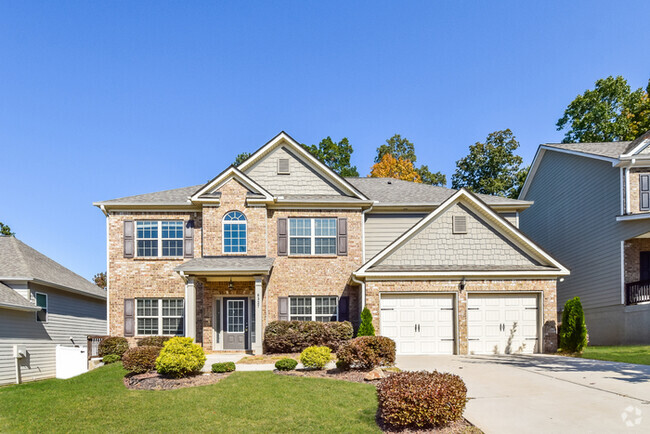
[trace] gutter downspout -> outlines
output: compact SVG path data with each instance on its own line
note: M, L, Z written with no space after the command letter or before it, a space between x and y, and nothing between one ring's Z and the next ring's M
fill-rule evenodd
M361 288L361 307L360 312L365 306L366 290L365 281L358 280L354 274L352 274L351 277L352 282L354 282L360 284Z
M630 180L629 173L629 167L625 167L625 215L629 215L630 213L630 185L629 178Z

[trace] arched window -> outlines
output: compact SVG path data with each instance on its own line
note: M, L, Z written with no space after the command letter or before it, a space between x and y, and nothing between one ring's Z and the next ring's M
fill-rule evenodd
M247 224L245 215L239 211L230 211L223 217L223 253L246 253L247 249Z

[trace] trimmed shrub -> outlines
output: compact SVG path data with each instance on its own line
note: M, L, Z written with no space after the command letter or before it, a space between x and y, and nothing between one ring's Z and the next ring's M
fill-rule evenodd
M462 417L467 401L467 390L463 381L459 376L448 373L430 372L421 371L419 372L399 372L391 375L381 381L377 387L379 407L379 417L387 426L398 429L409 428L431 428L444 426Z
M562 315L562 322L559 333L559 345L562 350L570 352L581 352L588 345L587 331L584 313L579 296L575 297L565 303Z
M337 368L344 370L353 368L364 369L372 369L376 367L390 365L394 364L396 350L395 343L392 339L381 336L362 336L351 340L341 346L337 352Z
M156 360L160 353L161 348L156 346L140 346L131 348L124 353L122 360L124 368L133 373L143 373L155 369L156 365Z
M137 342L137 346L141 347L144 346L152 346L162 348L166 342L171 338L167 336L150 336L141 339Z
M156 369L160 374L175 378L180 378L201 370L205 363L206 358L202 347L193 343L193 339L188 337L175 337L168 340L164 345L160 352L155 365Z
M102 362L105 364L109 364L114 363L120 361L120 356L119 356L116 354L108 354L102 358Z
M231 372L235 371L236 367L234 362L225 362L221 363L213 363L211 369L213 373L220 373Z
M372 323L372 315L369 309L366 306L361 313L361 323L359 328L357 332L357 336L375 336L375 331L374 327Z
M123 337L109 337L100 341L98 348L98 352L99 356L105 356L111 354L117 355L121 358L124 353L129 349L129 345L127 340Z
M266 327L264 337L264 346L265 352L272 353L289 353L300 352L311 346L327 346L333 351L337 351L342 344L353 337L353 328L351 323L347 321L343 322L290 321L273 321Z
M331 348L324 346L311 346L302 351L300 358L301 362L305 368L323 369L327 363L331 360Z
M275 364L275 368L281 371L290 371L295 369L298 363L296 360L289 358L285 358L278 360Z

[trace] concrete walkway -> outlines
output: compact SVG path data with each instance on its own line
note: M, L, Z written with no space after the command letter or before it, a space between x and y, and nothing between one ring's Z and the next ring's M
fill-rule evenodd
M206 354L206 362L201 372L210 372L212 364L226 362L232 362L236 363L236 371L244 372L247 371L273 371L275 368L275 364L242 364L237 362L248 355L244 353L214 353L210 354ZM326 365L325 369L332 369L336 367L335 362L331 362ZM300 362L295 369L303 369L304 367Z
M487 433L556 432L594 433L635 432L650 432L650 366L543 355L529 356L402 356L397 358L397 366L404 370L435 370L454 373L462 377L468 388L469 400L465 414L467 419Z

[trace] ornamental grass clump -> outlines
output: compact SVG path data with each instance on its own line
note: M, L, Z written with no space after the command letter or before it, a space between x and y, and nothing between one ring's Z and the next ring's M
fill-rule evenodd
M582 352L588 343L587 333L587 329L585 321L585 317L580 298L575 297L565 303L562 315L562 323L559 332L559 336L560 340L559 345L561 349L568 352L577 353Z
M419 372L401 372L393 374L382 380L377 387L380 418L386 426L397 429L411 428L418 429L426 429L443 427L461 418L467 402L467 390L465 384L459 376L448 373L430 372L421 371Z
M127 370L133 373L144 373L155 369L156 365L156 361L162 348L155 346L139 346L127 350L122 357L123 367Z
M174 378L179 378L184 377L201 370L205 364L206 358L202 347L193 343L193 339L188 337L174 337L166 342L160 352L159 356L156 360L156 369L158 373Z
M300 360L304 367L310 369L323 369L327 363L331 360L331 350L329 347L321 346L314 346L306 348L300 355Z

